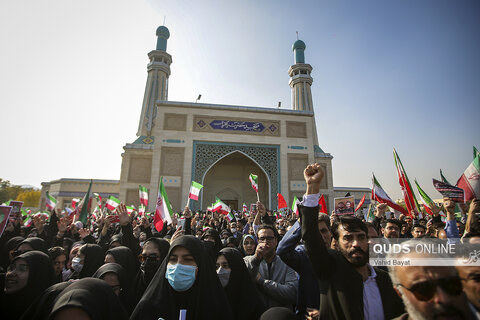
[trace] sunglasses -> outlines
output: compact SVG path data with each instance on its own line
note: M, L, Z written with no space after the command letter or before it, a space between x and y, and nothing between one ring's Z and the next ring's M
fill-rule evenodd
M429 280L421 282L415 284L410 288L407 287L401 284L397 284L410 291L418 300L423 301L428 301L432 299L435 295L437 291L437 286L441 288L444 292L452 296L456 296L462 293L462 285L460 277L449 277L433 280Z

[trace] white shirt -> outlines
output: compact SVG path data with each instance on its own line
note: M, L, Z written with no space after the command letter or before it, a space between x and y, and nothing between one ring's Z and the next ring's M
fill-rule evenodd
M384 313L382 301L380 293L378 286L376 282L376 273L373 267L367 263L367 267L370 269L370 274L363 284L363 291L364 313L364 320L371 320L384 319Z

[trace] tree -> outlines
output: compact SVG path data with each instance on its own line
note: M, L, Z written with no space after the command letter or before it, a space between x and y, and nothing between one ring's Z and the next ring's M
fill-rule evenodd
M37 207L40 198L41 192L38 190L29 190L31 191L26 191L19 193L16 199L18 201L24 201L23 206L26 207Z
M0 178L0 204L7 202L9 200L13 199L17 199L20 194L26 192L32 191L36 191L35 189L31 188L24 188L21 186L17 185L13 185L7 180ZM31 206L35 207L37 206L39 198L37 198L37 203L35 203ZM27 206L26 203L25 206ZM24 200L19 200L22 201Z

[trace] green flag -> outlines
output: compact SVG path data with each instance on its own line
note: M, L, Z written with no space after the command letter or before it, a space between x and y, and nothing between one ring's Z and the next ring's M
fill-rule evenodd
M473 147L473 151L474 159L475 159L477 155L480 155L480 153L474 145Z
M79 216L78 221L80 221L85 225L86 225L90 207L91 203L90 194L92 182L92 180L91 180L86 194L82 201L83 205Z
M451 185L443 174L442 170L440 168L440 174L442 182L446 183Z

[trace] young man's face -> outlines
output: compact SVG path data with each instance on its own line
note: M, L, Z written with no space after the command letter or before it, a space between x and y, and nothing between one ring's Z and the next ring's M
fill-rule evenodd
M385 239L386 238L399 238L399 235L400 231L398 225L394 223L388 222L387 223L383 231Z
M320 233L327 248L330 248L331 242L331 234L329 229L324 221L319 221L318 224L318 228Z
M367 234L363 231L359 230L355 231L347 231L343 225L339 225L338 230L339 237L336 243L336 247L353 266L358 267L363 266L367 263L369 258L368 249L368 243Z
M415 227L412 232L413 238L423 238L425 235L425 228L421 227Z

